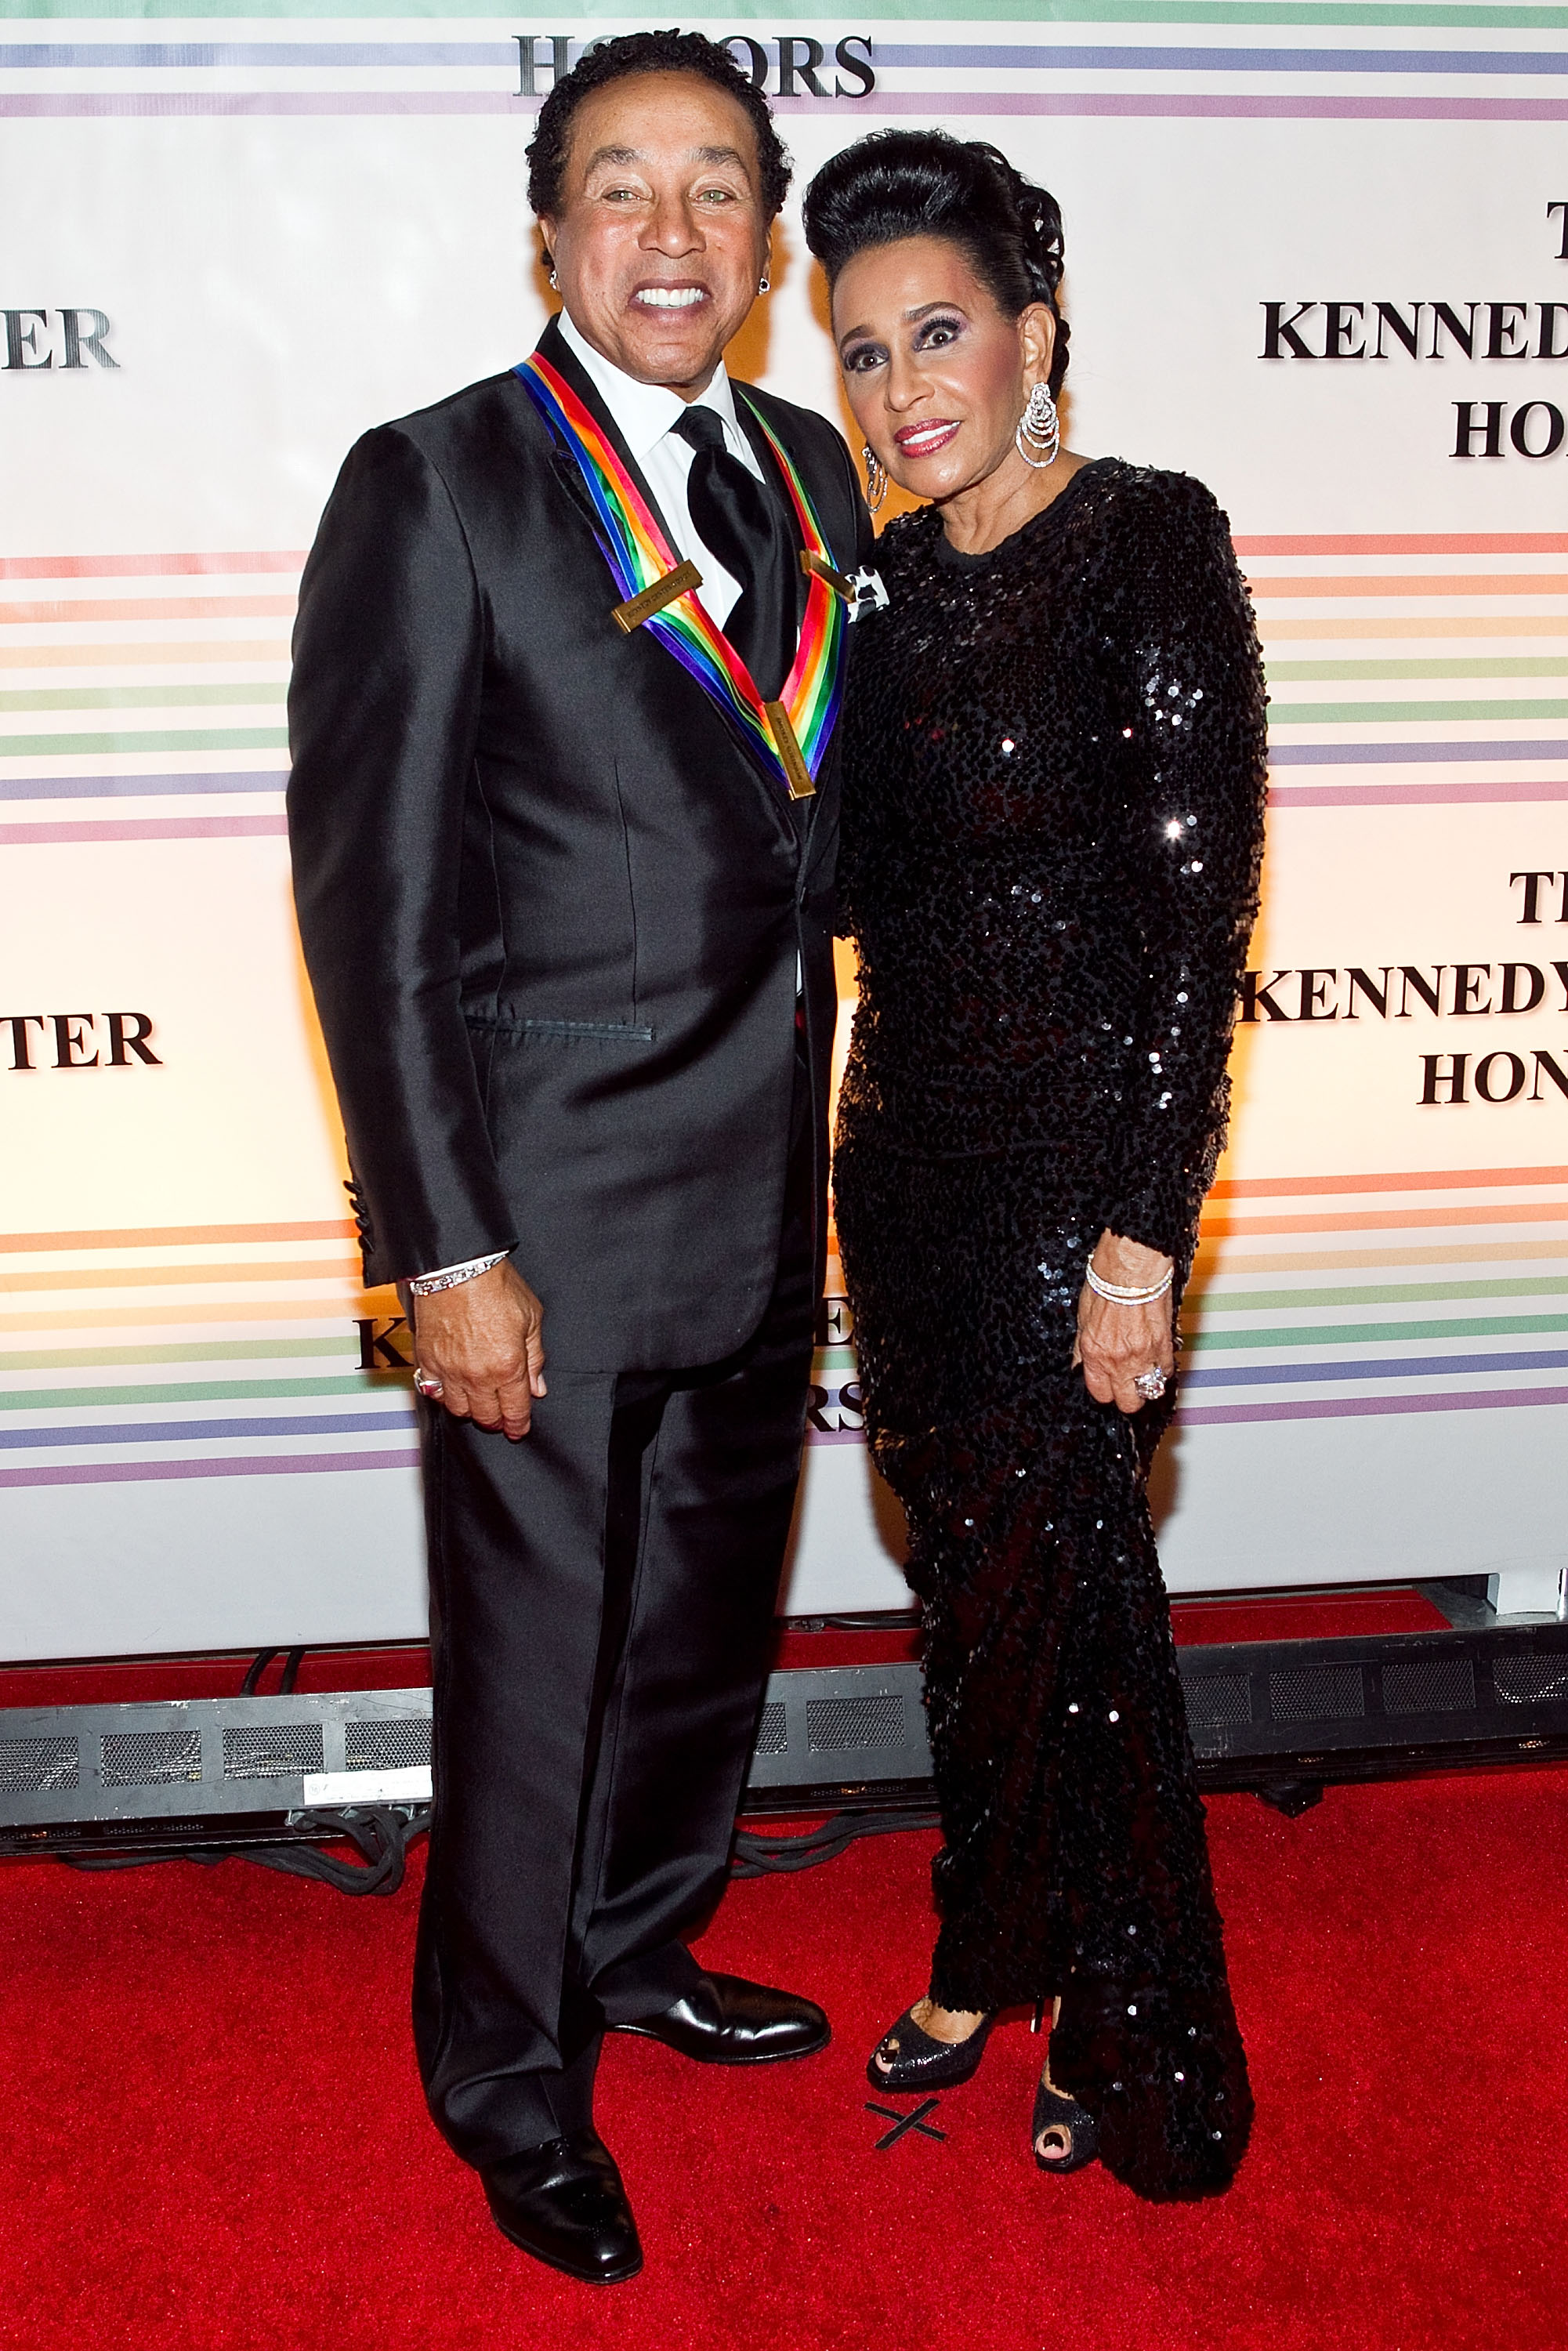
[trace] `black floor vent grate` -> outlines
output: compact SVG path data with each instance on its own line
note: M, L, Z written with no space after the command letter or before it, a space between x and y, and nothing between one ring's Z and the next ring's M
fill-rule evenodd
M900 1748L905 1741L904 1699L898 1694L807 1700L806 1709L807 1741L812 1754L841 1753L850 1750L885 1750Z
M1270 1673L1269 1677L1270 1708L1275 1722L1352 1719L1365 1715L1365 1699L1362 1667L1358 1665L1317 1665Z
M1391 1716L1426 1713L1470 1711L1475 1708L1477 1695L1474 1667L1469 1657L1385 1661L1382 1669L1382 1688L1385 1712Z
M1194 1674L1185 1678L1185 1696L1189 1722L1194 1729L1220 1725L1246 1725L1253 1720L1249 1678L1242 1673L1226 1674Z
M75 1736L42 1736L0 1741L0 1792L12 1792L75 1789L79 1785L79 1742Z
M1527 1705L1548 1701L1568 1701L1568 1655L1554 1656L1507 1656L1493 1657L1491 1668L1494 1687L1500 1701L1511 1705Z
M432 1748L430 1721L350 1720L345 1728L345 1761L348 1771L394 1771L430 1765Z
M139 1844L162 1851L328 1835L342 1807L422 1807L430 1801L431 1692L400 1689L19 1709L0 1719L0 1854L110 1851ZM1568 1625L1544 1622L1353 1639L1205 1645L1178 1654L1200 1784L1207 1790L1255 1788L1299 1802L1302 1789L1438 1770L1568 1757ZM873 1667L802 1667L773 1674L767 1690L743 1802L746 1813L929 1808L931 1771L920 1667L908 1661Z
M320 1726L284 1724L225 1729L223 1735L223 1766L225 1781L256 1781L286 1779L323 1770L324 1748Z
M199 1782L202 1776L200 1731L105 1732L101 1741L99 1778L103 1788L154 1788Z
M788 1753L789 1744L786 1708L781 1701L770 1701L763 1707L755 1744L755 1753L759 1756L774 1756Z

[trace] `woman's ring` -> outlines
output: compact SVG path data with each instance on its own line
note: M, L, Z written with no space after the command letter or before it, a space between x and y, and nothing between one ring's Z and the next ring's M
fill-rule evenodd
M438 1400L443 1396L444 1391L442 1382L430 1378L422 1369L416 1367L413 1374L413 1384L418 1394L428 1399Z
M1167 1380L1166 1373L1159 1366L1153 1366L1135 1378L1133 1384L1140 1395L1150 1403L1160 1400L1166 1389Z

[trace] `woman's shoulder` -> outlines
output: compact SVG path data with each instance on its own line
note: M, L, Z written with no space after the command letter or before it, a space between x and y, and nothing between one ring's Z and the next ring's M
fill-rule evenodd
M1185 473L1110 460L1096 468L1094 549L1089 563L1100 594L1115 594L1124 589L1140 610L1152 603L1161 611L1193 601L1205 605L1231 599L1241 591L1228 518L1206 484Z
M936 562L936 543L941 535L940 518L936 506L928 505L895 516L882 527L876 540L876 568L884 572L902 572Z
M1064 486L1059 509L1055 499L1006 544L1013 562L1058 561L1064 548L1081 555L1097 544L1101 560L1139 570L1222 548L1228 555L1229 524L1209 488L1192 475L1107 457L1082 465ZM876 561L888 584L946 569L941 549L942 526L937 507L930 504L890 519L878 536Z
M1217 528L1228 531L1228 520L1211 490L1202 481L1186 473L1134 464L1116 456L1094 461L1090 468L1096 502L1104 518L1126 531L1176 531L1206 536Z

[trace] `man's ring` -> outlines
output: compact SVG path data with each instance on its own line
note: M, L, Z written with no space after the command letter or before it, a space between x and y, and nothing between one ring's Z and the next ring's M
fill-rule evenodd
M1140 1395L1148 1402L1158 1401L1165 1394L1167 1384L1166 1374L1160 1367L1153 1366L1135 1378L1133 1384Z
M443 1383L430 1377L421 1369L416 1367L413 1374L413 1384L419 1395L432 1400L438 1400L444 1395Z

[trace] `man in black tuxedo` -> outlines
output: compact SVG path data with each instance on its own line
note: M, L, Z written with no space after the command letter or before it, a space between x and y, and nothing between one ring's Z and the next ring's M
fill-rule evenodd
M648 2034L695 2059L728 2064L808 2054L828 2041L827 2019L810 2001L701 1970L683 1940L718 1896L754 1728L799 1465L823 1245L837 779L831 747L807 798L756 757L716 699L643 625L626 626L589 486L514 372L367 434L346 460L303 578L291 701L290 821L300 929L348 1134L368 1279L407 1285L418 1362L435 1635L435 1813L415 1976L415 2042L432 2112L513 2241L574 2275L609 2282L641 2266L635 2227L614 2162L591 2128L592 2076L604 2030ZM808 593L799 521L757 411L789 455L840 572L866 560L870 528L845 447L823 420L760 392L737 401L720 358L761 287L789 167L764 102L726 54L697 35L637 34L591 51L547 99L530 152L530 192L564 307L538 348L627 466L766 704L780 696Z

